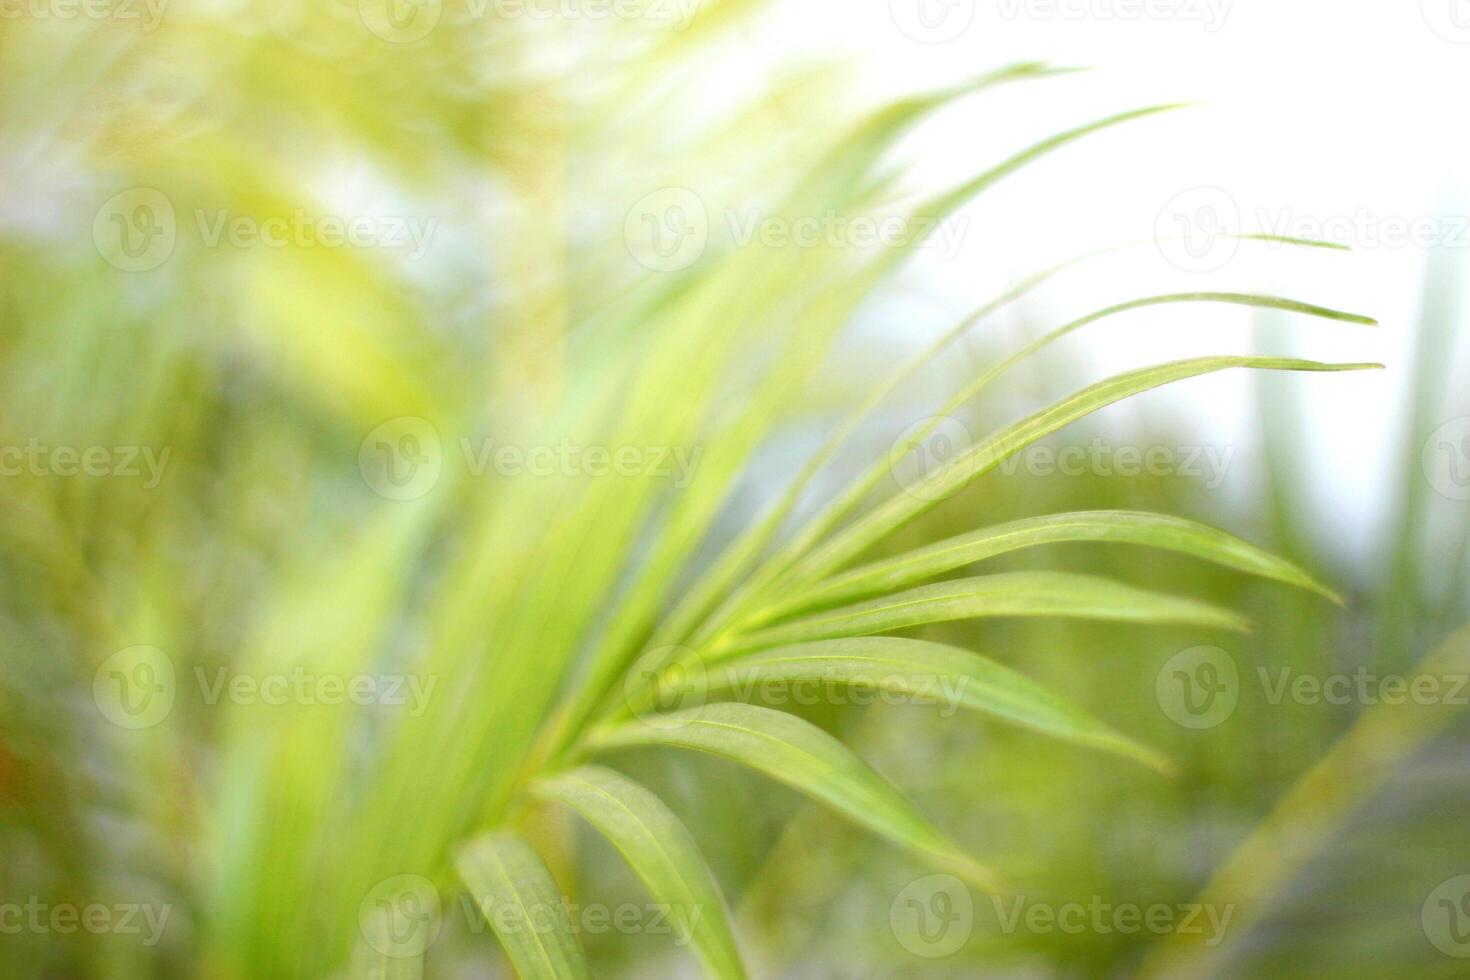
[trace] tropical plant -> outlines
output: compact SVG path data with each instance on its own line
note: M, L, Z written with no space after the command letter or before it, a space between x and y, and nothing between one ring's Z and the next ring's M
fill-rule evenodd
M816 722L742 697L758 684L808 682L920 700L953 691L952 706L1167 772L1170 760L1001 661L957 645L897 634L954 621L1040 618L1242 631L1246 618L1204 600L1064 570L958 573L1041 545L1098 542L1161 550L1337 598L1304 569L1195 520L1119 508L969 525L956 535L879 556L889 538L1038 440L1135 394L1225 370L1336 372L1375 366L1228 354L1140 368L1084 386L964 447L933 438L1011 370L1072 333L1144 307L1226 304L1361 325L1371 319L1292 299L1227 291L1168 293L1112 304L1057 328L969 380L874 458L860 451L880 407L980 324L1074 264L1037 273L963 319L838 418L800 467L774 466L768 453L792 422L812 416L849 325L923 241L877 250L751 241L664 268L639 237L638 200L694 182L701 206L750 201L780 217L887 213L929 228L1030 163L1100 132L1172 109L1157 105L1087 122L1006 155L961 184L914 200L901 194L890 153L908 132L955 101L1068 73L1029 62L836 123L800 96L826 76L803 76L758 98L737 122L690 133L668 126L718 32L737 29L752 4L725 0L674 44L619 25L631 47L587 46L611 93L537 56L583 50L562 24L548 41L520 23L452 23L410 43L386 45L350 13L261 7L257 20L197 12L145 38L27 21L5 45L22 64L60 58L56 90L7 85L3 122L25 153L55 154L90 187L50 223L13 224L4 239L7 446L152 447L169 463L154 486L40 470L15 474L4 521L8 676L0 684L0 786L9 888L16 894L119 894L180 910L187 938L145 949L116 940L60 949L31 935L6 975L417 976L449 947L472 960L487 947L440 935L443 901L467 890L521 976L588 976L588 959L568 913L572 812L612 843L710 975L746 975L716 875L672 803L617 768L630 751L682 749L721 758L793 788L930 865L990 891L1009 887L989 853L933 824L902 791ZM451 216L473 207L479 193L494 198L487 215L444 224L434 269L365 248L330 248L318 230L277 250L218 244L216 219L335 213L359 203ZM105 247L111 196L126 187L162 194L178 225L162 267L130 269ZM302 677L416 683L414 703L235 699L206 679ZM456 463L458 446L575 451L580 462L518 477ZM730 160L739 136L770 131L793 179L772 183L770 160ZM628 164L626 133L642 134L647 161L672 144L682 167L665 174ZM127 198L117 231L153 234L158 214ZM104 708L114 701L143 713L138 725ZM341 155L369 172L342 177Z

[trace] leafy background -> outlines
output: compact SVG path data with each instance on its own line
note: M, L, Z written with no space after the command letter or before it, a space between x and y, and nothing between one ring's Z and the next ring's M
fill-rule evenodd
M1267 702L1254 669L1400 673L1465 671L1467 514L1426 477L1421 456L1434 431L1467 409L1459 378L1462 255L1442 254L1428 269L1419 320L1379 327L1412 350L1383 466L1396 478L1386 521L1357 562L1320 535L1319 489L1365 461L1313 457L1315 399L1358 376L1258 374L1227 416L1259 431L1220 488L1183 476L977 474L940 502L901 465L912 425L940 416L978 439L1105 377L1094 349L1063 341L990 376L1015 351L1093 309L1155 295L1174 332L1198 331L1208 353L1292 357L1302 346L1334 363L1377 360L1351 293L1192 276L1181 289L1136 285L1057 315L1088 262L1039 281L950 262L980 299L938 276L925 250L710 244L686 266L664 270L637 231L648 194L691 187L717 233L727 208L776 216L954 213L1069 154L1104 188L1133 131L1164 130L1185 114L1130 110L1177 94L1155 80L1145 100L1074 112L1097 82L996 51L992 75L966 64L920 96L874 93L862 63L770 54L768 6L720 0L675 31L660 16L532 19L446 4L423 38L383 20L374 4L171 4L152 30L123 18L22 16L4 21L1 420L4 444L168 450L162 479L24 470L4 477L0 705L0 898L9 903L141 905L171 910L162 939L30 929L1 934L0 976L217 977L578 975L730 975L787 976L1458 976L1463 967L1431 941L1420 911L1438 884L1470 870L1464 834L1464 720L1454 711ZM943 718L929 706L812 705L794 713L845 744L914 802L915 824L871 791L841 815L810 801L817 783L776 753L732 761L642 744L686 729L582 723L635 708L643 652L748 639L759 625L718 627L717 610L759 616L830 574L802 529L835 512L824 539L862 543L832 565L872 562L1015 519L1105 509L1173 514L1224 528L1308 570L1343 601L1166 551L1096 543L1054 544L945 570L950 577L1005 572L1087 574L1210 605L1163 609L1137 593L1109 592L1101 618L972 616L889 630L989 656L1171 761L1172 774L968 711ZM471 906L515 907L504 883L610 909L693 888L706 931L692 944L646 929L494 935ZM700 459L690 484L569 472L545 478L469 473L454 457L461 438L513 445L684 447ZM191 680L222 667L253 677L288 671L436 679L426 710L205 701ZM1229 904L1235 915L1219 947L1165 934L1002 928L999 912L1017 897L1031 904ZM435 222L428 250L334 246L309 234L284 248L210 244L198 216L288 217L295 213ZM1235 712L1208 730L1176 725L1155 692L1170 658L1200 644L1226 649L1243 676ZM1067 121L953 154L956 174L931 173L906 141L979 103L1014 121L1025 89L1048 93ZM96 685L119 650L161 649L178 679L168 716L137 730L112 723ZM1046 445L1223 446L1148 395L1048 436ZM957 951L939 958L902 925L906 888L966 870L974 910ZM424 492L393 500L371 459L386 420L416 418L441 440L442 473ZM638 851L563 774L591 762L646 786L664 852ZM164 194L178 235L161 264L130 272L107 236L109 214L135 217L130 187ZM373 913L402 874L427 884L442 906L432 947L405 955ZM1007 289L1018 292L857 417L895 367ZM1001 579L1007 601L1051 608L1078 579ZM1275 262L1353 262L1336 248L1255 240L1240 245ZM863 472L873 477L852 508L895 519L865 526L829 509ZM1256 337L1212 333L1214 304L1255 317ZM1138 236L1092 241L1058 228L1055 261ZM793 483L836 431L851 435L805 483ZM990 220L966 233L1004 251L1011 232ZM674 690L678 707L706 712L726 696ZM1157 261L1150 241L1102 261ZM954 444L920 440L929 460L952 463ZM1138 341L1125 348L1133 369L1159 359ZM976 379L990 380L982 398L947 404ZM1251 633L1225 630L1227 611L1250 619ZM1123 329L1125 311L1077 337Z

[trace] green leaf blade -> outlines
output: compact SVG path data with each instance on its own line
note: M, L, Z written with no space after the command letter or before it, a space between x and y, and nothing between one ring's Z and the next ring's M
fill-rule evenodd
M542 800L562 802L578 812L617 848L656 901L666 904L682 943L691 943L711 976L742 980L746 975L734 938L725 901L694 840L682 822L657 796L625 776L603 767L588 766L544 779L533 786L532 793Z
M671 746L715 755L757 770L825 804L855 822L885 838L934 859L985 890L997 892L1006 890L997 875L968 856L959 845L931 825L907 798L834 737L806 721L772 709L737 703L718 703L687 711L600 729L591 740L594 748L605 749L641 746Z
M1058 572L1036 571L987 575L924 586L876 599L822 612L738 637L720 655L834 638L877 634L935 623L978 618L1053 616L1088 620L1159 624L1184 624L1241 632L1248 631L1248 623L1235 613L1201 601L1146 590L1105 578Z
M526 840L510 830L480 836L462 847L456 857L456 868L521 977L538 980L587 980L591 977L585 957L568 916L564 897L543 861Z
M1178 361L1117 375L1083 389L1011 425L954 460L922 497L899 492L806 556L781 585L816 581L845 564L882 538L941 500L955 493L1004 461L1047 435L1097 411L1147 391L1180 381L1235 368L1312 372L1343 372L1383 368L1379 363L1332 364L1300 359L1241 356L1213 356Z
M763 618L773 620L791 613L888 592L1006 553L1049 544L1089 542L1137 545L1171 551L1208 561L1230 569L1296 586L1323 596L1340 605L1342 597L1301 568L1228 533L1188 519L1135 511L1095 511L1053 515L1015 521L954 537L892 558L870 563L837 576L802 595L794 596L770 608Z
M945 707L977 711L1067 741L1111 752L1167 773L1172 767L1161 754L1124 736L1023 675L977 653L948 645L904 638L868 637L821 641L783 648L743 658L710 673L707 691L750 691L761 683L801 681L843 685L898 693Z

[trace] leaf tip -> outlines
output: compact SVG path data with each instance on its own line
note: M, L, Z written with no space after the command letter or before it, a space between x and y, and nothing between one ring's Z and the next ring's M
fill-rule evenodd
M985 892L1002 897L1014 896L1014 889L1008 881L996 872L968 857L958 857L956 871L971 884Z
M1178 765L1169 757L1161 752L1145 749L1146 754L1139 758L1146 766L1165 778L1174 779L1178 777L1180 771Z

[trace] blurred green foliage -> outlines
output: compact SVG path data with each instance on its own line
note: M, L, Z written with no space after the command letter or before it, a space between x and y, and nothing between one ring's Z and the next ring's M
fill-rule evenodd
M706 0L687 24L645 15L588 21L507 16L500 6L250 2L166 6L153 18L24 16L3 22L0 103L0 485L0 977L501 976L511 969L454 868L464 842L526 837L571 901L607 909L648 905L645 887L606 841L536 794L546 773L586 762L649 649L738 643L761 613L824 582L820 547L862 538L848 519L875 500L913 504L887 460L897 434L932 410L849 416L879 385L852 370L850 326L906 252L713 244L693 258L660 247L675 207L743 205L785 215L885 211L911 218L948 213L1036 157L1154 109L1107 119L976 164L977 178L911 205L887 153L919 121L969 92L1056 74L1029 64L867 113L842 97L848 66L745 73L737 36L760 6L747 0ZM1420 451L1459 393L1446 373L1458 338L1457 269L1431 280L1399 508L1374 577L1335 566L1310 535L1281 380L1261 382L1266 482L1230 506L1189 478L987 474L932 510L922 496L862 558L894 555L1011 518L1106 508L1177 514L1228 528L1293 560L1346 595L1347 606L1168 552L1082 543L1002 555L979 569L1084 572L1246 613L1255 631L1028 618L931 623L904 632L986 653L1174 760L1174 775L967 713L945 718L922 707L797 706L794 713L841 738L1016 890L993 898L976 890L960 949L929 960L900 924L906 887L937 869L730 761L642 748L610 757L683 820L728 901L747 970L758 976L1115 976L1142 970L1239 976L1457 976L1420 921L1424 895L1469 866L1463 720L1416 713L1377 765L1333 763L1338 740L1383 731L1365 704L1269 704L1254 683L1257 668L1408 673L1466 618L1466 519L1420 479ZM1201 949L1156 933L1004 927L1001 911L1023 904L1189 904L1201 893L1239 908L1222 944ZM1201 644L1226 649L1244 682L1230 718L1204 731L1171 721L1157 682L1170 657ZM676 975L696 962L658 929L612 927L579 936L594 975ZM375 903L403 875L427 883L440 908L428 953L384 953ZM1333 787L1303 847L1245 846L1252 832L1322 759ZM972 432L992 432L1038 406L1008 386L1001 402L955 408ZM876 457L875 476L825 528L812 523ZM817 441L852 420L852 440L823 471ZM525 475L537 447L581 461ZM59 927L55 909L96 909L96 926ZM1133 433L1131 444L1179 444L1198 435ZM1071 376L1027 377L1055 399ZM636 451L629 472L606 476L619 448ZM1264 872L1208 883L1234 861ZM1078 445L1088 430L1074 426L1048 439ZM371 685L362 704L345 694L353 678ZM278 703L259 683L286 678Z

